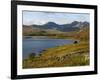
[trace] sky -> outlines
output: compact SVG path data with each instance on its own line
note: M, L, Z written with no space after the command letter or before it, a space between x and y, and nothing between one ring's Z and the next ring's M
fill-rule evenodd
M66 24L70 23L74 21L78 21L83 22L85 21L90 22L90 15L86 13L74 13L60 12L44 12L30 11L23 11L23 25L30 25L34 24L41 25L46 24L48 22L54 22L58 24Z

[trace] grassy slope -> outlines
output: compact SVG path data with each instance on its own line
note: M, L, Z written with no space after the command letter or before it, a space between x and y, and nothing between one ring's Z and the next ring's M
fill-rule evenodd
M60 46L54 48L50 48L45 51L41 52L43 53L43 55L36 57L35 57L31 59L30 58L23 61L23 68L32 68L47 67L56 67L71 66L75 66L88 65L89 63L89 48L88 44L90 43L86 42L82 42L78 44L77 44L66 45Z
M88 37L89 33L89 29L85 29L83 30L75 33L74 31L74 34L72 33L70 38L72 38L80 40L80 42L76 44L66 44L62 46L58 46L53 48L50 48L42 52L42 55L33 57L34 58L30 58L30 57L24 60L23 61L23 68L35 68L50 67L57 67L72 66L76 66L89 65L89 35ZM62 36L58 36L58 38L60 37Z

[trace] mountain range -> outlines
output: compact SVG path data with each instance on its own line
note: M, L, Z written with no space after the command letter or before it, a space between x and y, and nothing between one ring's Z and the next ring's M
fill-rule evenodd
M89 22L84 21L86 22L81 22L75 21L69 24L62 24L62 25L54 23L55 22L49 22L45 24L41 25L37 25L35 24L31 25L30 24L31 28L36 29L46 30L49 29L54 30L52 29L64 32L75 31L79 30L81 28L85 27L89 27ZM28 27L30 26L23 25L23 27Z
M69 32L82 30L84 28L88 28L89 26L89 22L84 21L86 22L73 21L72 23L68 24L62 24L62 25L54 23L55 22L49 22L45 24L41 25L35 25L37 24L29 25L23 25L23 33L26 34L35 33L39 32L44 31L48 33L56 33Z

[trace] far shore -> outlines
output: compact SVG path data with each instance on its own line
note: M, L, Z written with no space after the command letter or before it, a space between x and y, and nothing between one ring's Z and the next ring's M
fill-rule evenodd
M29 39L27 38L39 39L62 39L73 40L78 42L81 41L73 38L55 38L47 36L23 36L23 38Z

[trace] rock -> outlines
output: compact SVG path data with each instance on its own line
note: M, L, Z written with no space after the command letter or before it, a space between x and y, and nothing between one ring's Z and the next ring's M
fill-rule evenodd
M77 44L78 42L79 41L74 41L74 44Z

